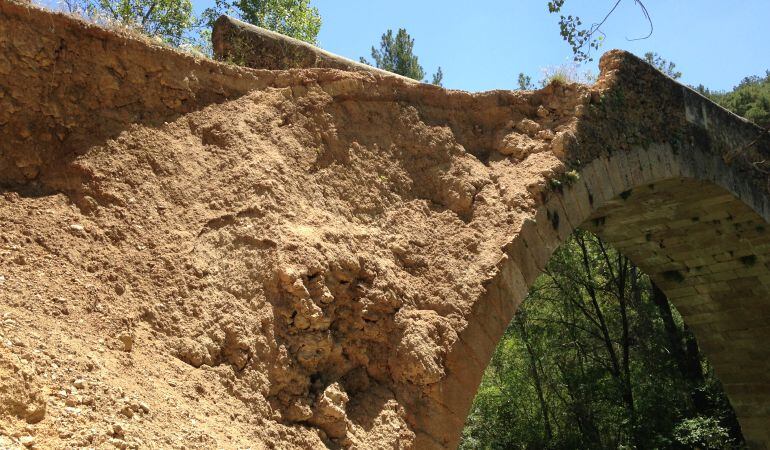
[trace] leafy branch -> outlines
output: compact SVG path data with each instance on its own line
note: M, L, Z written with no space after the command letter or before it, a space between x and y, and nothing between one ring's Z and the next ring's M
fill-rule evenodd
M583 21L579 16L567 15L560 15L560 19L559 23L561 36L571 47L574 57L575 62L593 61L591 54L593 50L598 50L606 35L602 30L602 27L616 10L622 0L615 0L613 5L601 21L593 24L586 28L583 25ZM629 40L640 40L649 38L652 34L654 29L652 20L648 10L642 0L634 0L634 3L639 6L643 14L649 25L649 31L647 35L641 37L628 39ZM550 14L561 13L566 0L553 0L548 2L548 8Z

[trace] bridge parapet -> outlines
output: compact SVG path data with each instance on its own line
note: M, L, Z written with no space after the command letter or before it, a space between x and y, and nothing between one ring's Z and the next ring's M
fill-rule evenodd
M212 34L213 51L216 58L222 61L229 61L243 66L257 69L278 70L317 68L327 68L358 72L373 73L383 76L397 77L410 82L414 80L342 57L300 40L244 22L229 16L223 15L218 18L214 24Z

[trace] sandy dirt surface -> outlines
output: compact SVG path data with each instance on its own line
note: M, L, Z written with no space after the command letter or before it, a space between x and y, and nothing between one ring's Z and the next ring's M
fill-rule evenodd
M337 101L320 87L265 89L182 117L161 127L133 126L115 139L94 147L64 168L75 181L70 192L38 193L28 187L3 190L0 206L0 301L2 305L0 368L0 428L7 441L46 448L113 445L122 448L211 448L216 447L317 448L325 445L376 448L408 447L414 437L398 396L442 379L442 355L464 325L462 317L498 255L506 233L527 215L528 200L542 185L541 175L561 165L548 149L548 141L530 138L554 132L529 119L512 124L510 132L500 137L500 150L483 162L458 143L449 127L427 124L415 107L394 102Z

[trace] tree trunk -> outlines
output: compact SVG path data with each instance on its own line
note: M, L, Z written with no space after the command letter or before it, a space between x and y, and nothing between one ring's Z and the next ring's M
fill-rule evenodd
M686 326L681 330L674 321L670 303L664 293L653 283L652 287L651 298L656 307L663 322L672 355L683 378L690 388L690 395L693 405L693 416L702 413L707 413L709 402L701 388L705 382L705 375L702 368L699 349L694 336Z
M550 442L553 437L552 427L550 422L548 406L544 397L543 386L538 369L537 357L530 341L526 326L524 323L524 317L514 321L516 321L520 329L524 344L528 354L530 370L540 405L541 412L545 433L545 438L546 442Z
M626 292L629 276L629 261L618 254L617 261L618 266L617 275L618 300L619 300L622 330L621 342L622 352L622 365L623 373L622 380L624 401L628 413L631 430L632 438L636 448L639 449L643 448L641 437L639 435L638 421L636 416L630 367L630 353L631 347ZM637 290L635 267L631 267L631 283L632 291Z

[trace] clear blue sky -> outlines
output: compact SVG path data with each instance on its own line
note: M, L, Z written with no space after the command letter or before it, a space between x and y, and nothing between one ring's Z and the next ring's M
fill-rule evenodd
M558 17L547 12L546 0L493 0L473 2L452 0L312 0L324 19L319 41L323 48L347 57L369 56L371 46L379 42L381 34L388 28L406 28L415 40L415 51L428 74L441 65L446 87L475 91L515 87L518 73L523 72L539 79L543 68L571 61L570 48L559 36ZM633 0L623 0L604 28L607 37L601 52L618 47L642 55L647 51L655 51L676 63L685 83L697 85L701 83L713 89L730 89L745 76L764 73L770 66L770 0L649 0L645 2L653 19L654 33L649 39L638 41L627 40L648 34L648 25ZM610 8L612 0L568 0L566 12L580 16L586 24L600 20ZM586 68L597 71L598 58Z
M369 57L371 45L378 44L383 31L405 27L415 40L415 51L427 73L433 73L438 65L443 68L445 87L473 91L515 88L517 76L521 71L539 80L544 67L560 65L571 61L570 49L559 35L558 16L547 13L547 0L490 0L473 2L452 0L311 0L321 13L323 24L319 37L320 45L327 50L356 60L361 56ZM624 0L603 28L608 36L600 52L615 48L626 49L640 55L651 50L676 63L684 83L696 85L701 83L712 89L730 89L745 76L764 73L770 66L770 0L644 0L653 19L654 33L649 39L638 41L627 40L648 34L648 25L633 0ZM566 13L580 16L586 24L600 20L613 4L614 0L567 0ZM210 6L214 0L193 0L197 10ZM598 57L585 68L597 72Z

